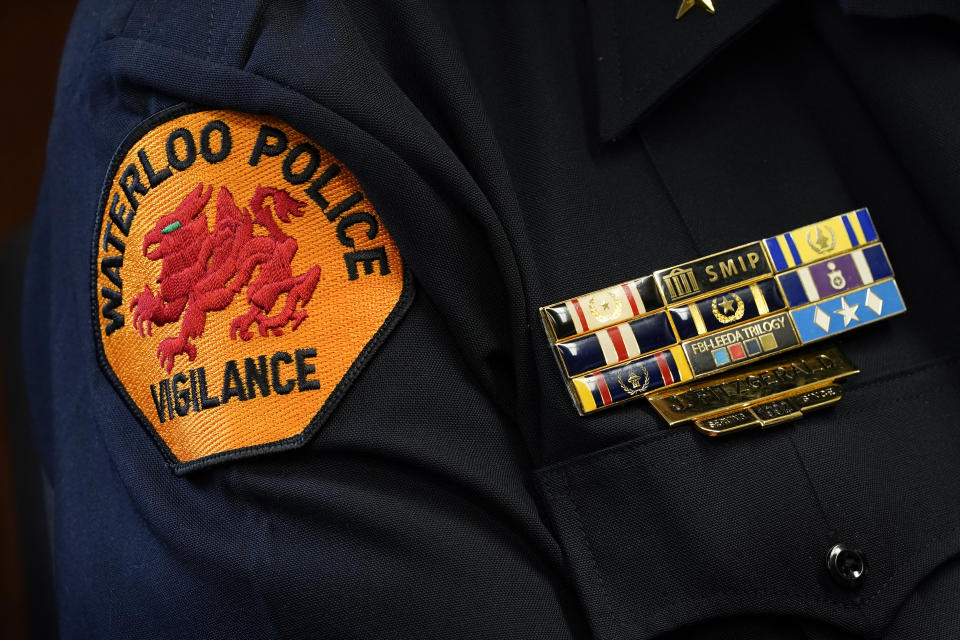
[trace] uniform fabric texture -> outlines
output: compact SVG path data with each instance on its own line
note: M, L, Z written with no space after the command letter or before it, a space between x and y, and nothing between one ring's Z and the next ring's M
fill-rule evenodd
M716 15L697 7L676 22L676 3L615 0L456 3L433 0L89 2L78 8L64 58L25 290L24 342L35 437L54 490L57 613L63 637L215 638L887 638L893 640L960 637L960 414L956 340L960 181L960 23L951 2L715 0ZM278 118L349 166L393 238L418 294L317 433L293 450L260 455L178 476L98 366L90 323L90 256L101 188L116 148L141 122L178 103ZM643 401L580 418L572 407L536 314L539 307L863 206L871 208L909 312L842 338L842 349L861 370L840 405L793 424L715 442L684 427L669 430ZM871 569L857 590L838 587L826 572L826 551L839 541L862 549Z

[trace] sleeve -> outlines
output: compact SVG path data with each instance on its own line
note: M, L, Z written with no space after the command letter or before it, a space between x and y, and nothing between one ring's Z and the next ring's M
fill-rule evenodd
M60 627L64 637L232 638L566 638L576 633L577 610L562 574L560 555L528 485L530 458L516 431L514 395L508 389L510 338L493 311L507 283L487 279L498 270L480 221L461 214L484 200L476 185L440 187L436 177L455 167L449 149L373 60L342 8L329 4L187 2L170 5L146 1L120 6L88 1L79 7L64 57L27 282L38 316L25 327L35 431L56 489L55 563Z

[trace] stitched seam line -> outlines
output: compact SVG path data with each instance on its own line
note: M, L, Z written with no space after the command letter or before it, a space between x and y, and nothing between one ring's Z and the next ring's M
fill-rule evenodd
M594 578L600 592L601 605L604 611L604 615L612 621L617 628L624 630L625 626L616 614L611 604L609 595L599 567L590 537L587 533L585 525L579 511L576 500L572 492L569 476L565 476L561 494L570 505L577 524L581 539L582 539L588 555Z
M805 462L800 452L794 437L795 430L788 435L788 438L792 451L803 474L807 484L808 490L813 498L823 522L827 529L832 535L836 530L827 515L826 510L808 470Z
M152 32L151 25L152 27L152 16L159 0L152 0L145 10L142 21L137 31L136 40L145 40L149 38Z
M214 20L214 10L215 0L210 0L210 5L207 23L207 36L206 59L212 61L213 42Z
M656 161L648 143L646 135L641 131L638 136L642 144L643 150L646 157L670 203L674 211L674 215L678 219L687 235L695 254L702 254L697 239L687 219L683 214L671 188L666 181Z
M862 600L862 604L867 604L879 596L885 589L893 579L905 565L926 550L945 538L950 536L960 530L960 524L956 524L938 536L930 540L911 554L896 564L890 574L884 581L875 591L874 593Z
M622 105L624 101L624 83L623 79L621 53L622 45L618 23L618 16L614 16L613 22L614 48L614 65L616 73L617 83L617 94L619 103Z

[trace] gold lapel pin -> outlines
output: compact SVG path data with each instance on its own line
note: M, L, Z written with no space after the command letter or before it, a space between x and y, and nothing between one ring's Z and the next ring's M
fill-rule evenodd
M713 4L713 0L682 0L681 4L676 15L676 20L678 20L684 16L688 11L698 4L702 5L708 12L712 14L716 12Z

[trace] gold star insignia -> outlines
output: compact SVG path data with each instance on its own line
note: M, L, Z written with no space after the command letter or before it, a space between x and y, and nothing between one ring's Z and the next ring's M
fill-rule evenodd
M733 313L735 305L734 301L724 297L720 303L721 308L722 306L724 314L729 314Z
M713 0L682 0L675 19L679 20L683 16L698 3L704 6L704 7L710 14L715 13L715 9L713 5Z

